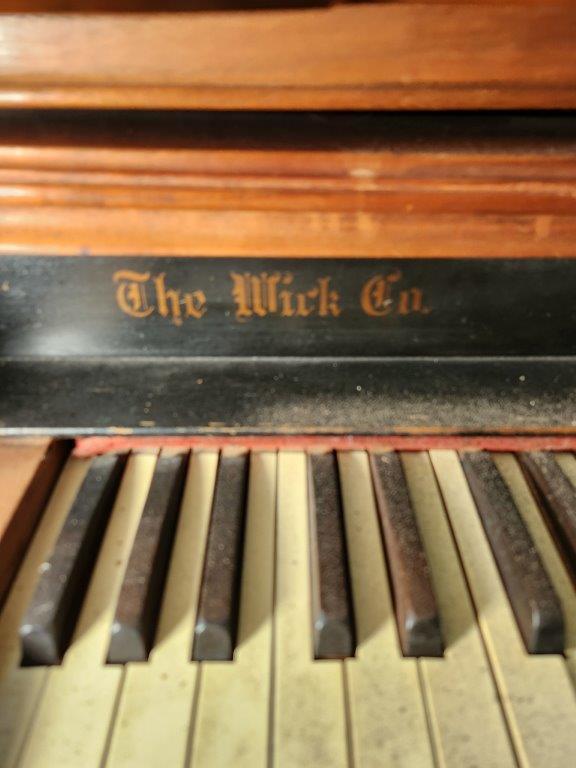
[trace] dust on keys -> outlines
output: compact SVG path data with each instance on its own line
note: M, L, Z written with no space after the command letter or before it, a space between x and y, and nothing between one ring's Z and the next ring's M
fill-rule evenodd
M149 766L251 766L335 768L345 766L564 768L576 763L576 595L569 536L575 514L576 460L570 455L457 454L449 451L371 454L361 451L326 453L234 451L223 449L66 459L0 611L0 767L42 768Z

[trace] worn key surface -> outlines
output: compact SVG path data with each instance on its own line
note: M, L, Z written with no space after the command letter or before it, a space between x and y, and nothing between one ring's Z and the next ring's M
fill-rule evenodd
M519 454L519 458L522 465L527 471L529 480L547 514L555 534L559 539L569 564L573 571L576 571L576 490L569 479L565 474L552 452L528 452Z
M562 653L564 646L564 623L561 605L528 531L509 490L491 456L484 452L462 453L461 462L482 522L528 653Z
M153 640L183 490L188 456L182 455L161 455L158 459L122 585L112 629L108 658L109 663L123 663L146 660Z
M94 459L63 526L51 556L41 567L41 576L31 602L23 619L20 629L24 664L55 664L60 661L74 626L120 481L125 463L125 456L105 455Z
M313 454L308 457L309 467L309 497L312 573L312 599L315 657L319 659L342 658L354 656L354 630L347 561L345 547L341 496L336 455L332 452L324 454Z
M399 456L392 452L371 455L371 465L375 492L394 593L396 614L402 649L405 656L424 656L437 657L443 655L443 642L440 625L440 620L427 558L412 505L403 469Z
M194 636L193 660L230 660L233 654L237 621L240 571L247 485L247 454L231 455L223 453L220 458L205 557L200 598Z

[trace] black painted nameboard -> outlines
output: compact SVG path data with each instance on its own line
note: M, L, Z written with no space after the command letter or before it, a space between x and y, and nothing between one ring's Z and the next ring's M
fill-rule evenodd
M35 356L218 356L400 357L572 355L576 354L576 259L287 259L253 258L48 257L4 256L0 258L0 355L4 357Z

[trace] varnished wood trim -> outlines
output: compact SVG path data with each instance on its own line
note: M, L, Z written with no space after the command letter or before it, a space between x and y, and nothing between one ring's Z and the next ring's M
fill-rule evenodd
M253 211L234 210L223 211L81 208L53 207L7 207L0 210L0 253L44 255L130 255L211 257L222 256L315 257L337 258L352 257L489 258L576 257L576 216L477 214L385 214L361 212Z
M576 108L576 10L572 7L532 5L491 6L489 12L481 5L384 5L361 4L322 9L270 12L131 15L7 15L0 18L0 32L5 52L0 67L0 104L11 107L35 107L284 109Z

